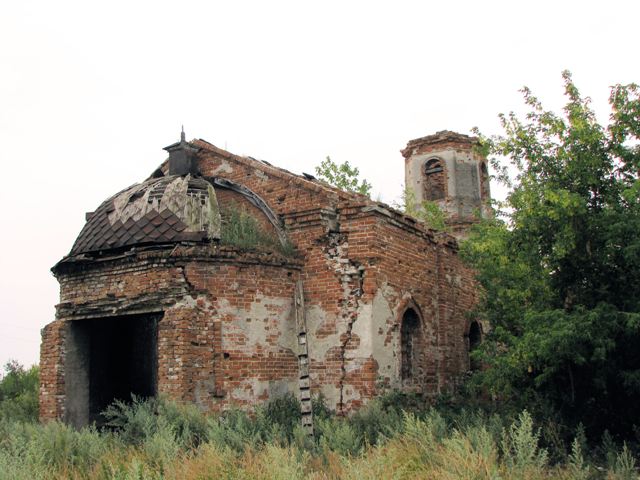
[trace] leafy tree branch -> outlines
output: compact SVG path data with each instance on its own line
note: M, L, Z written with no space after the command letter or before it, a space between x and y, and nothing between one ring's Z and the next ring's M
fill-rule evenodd
M365 179L359 180L360 173L358 167L352 167L347 160L341 164L336 164L328 155L320 165L315 168L316 173L319 178L336 187L343 190L368 196L370 195L372 185Z
M464 256L475 269L484 293L477 313L493 325L480 355L489 368L477 376L476 381L502 398L528 405L534 401L551 407L570 422L584 421L591 430L613 429L629 435L632 424L640 425L640 412L627 408L640 402L640 352L636 345L640 334L640 146L640 92L636 84L613 86L609 98L611 113L608 125L599 125L588 97L582 97L569 72L563 72L566 103L561 113L549 112L527 87L521 91L528 111L523 119L513 113L500 115L503 134L491 137L480 136L500 179L511 187L500 218L481 223L461 249Z

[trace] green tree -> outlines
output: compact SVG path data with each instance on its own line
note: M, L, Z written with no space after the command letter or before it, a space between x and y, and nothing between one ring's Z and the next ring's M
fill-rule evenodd
M27 370L21 365L15 361L10 361L5 366L5 374L0 381L0 419L4 419L26 421L37 421L38 417L38 399L39 377L39 370L37 366L33 366Z
M360 174L359 169L350 165L348 161L338 165L328 156L320 165L315 168L316 173L320 179L340 189L351 192L357 193L368 196L370 195L371 185L366 179L360 180L359 176Z
M612 86L609 101L611 109L609 125L599 125L588 99L581 96L568 71L563 73L566 101L562 115L547 111L527 87L522 90L529 111L523 119L512 113L500 116L504 134L482 140L500 178L512 187L497 218L479 225L461 251L475 269L483 291L478 313L490 322L491 329L479 354L490 368L477 375L476 382L505 400L549 406L571 423L582 421L593 431L612 430L629 435L633 424L640 425L640 306L640 97L637 84Z
M443 231L447 230L446 221L446 214L435 201L424 200L420 202L417 201L415 192L410 187L404 187L401 198L401 202L392 204L395 208L407 214L424 223L430 228Z

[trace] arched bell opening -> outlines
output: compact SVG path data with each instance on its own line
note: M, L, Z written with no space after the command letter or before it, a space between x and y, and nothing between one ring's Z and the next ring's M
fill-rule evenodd
M424 199L430 201L436 201L444 199L446 195L446 187L445 183L446 177L442 161L437 158L432 158L425 163L424 168Z

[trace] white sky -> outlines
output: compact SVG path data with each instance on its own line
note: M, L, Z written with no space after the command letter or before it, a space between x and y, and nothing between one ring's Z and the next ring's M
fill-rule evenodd
M605 120L609 84L640 82L638 22L640 7L639 1L398 1L394 2L360 1L181 1L125 2L4 0L0 5L0 213L0 363L13 358L27 365L38 362L39 329L53 319L59 288L49 269L70 249L83 224L85 212L94 210L106 197L149 175L165 157L161 148L177 140L182 122L189 138L200 137L234 153L250 155L298 173L310 172L329 154L335 162L351 161L374 186L374 196L390 202L399 195L403 181L403 159L399 151L411 139L446 129L467 133L476 125L486 134L498 133L497 113L521 108L520 86L527 85L550 107L558 108L562 99L561 71L566 67Z

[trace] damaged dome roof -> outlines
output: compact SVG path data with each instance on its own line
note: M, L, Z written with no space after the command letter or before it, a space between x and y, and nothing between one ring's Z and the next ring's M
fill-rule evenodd
M95 212L87 214L87 221L71 249L70 256L88 253L98 253L139 246L219 241L250 249L260 243L267 248L288 246L287 239L279 218L259 196L246 187L224 178L202 176L198 162L199 146L186 142L183 130L179 141L163 149L170 153L166 168L157 169L152 178L123 190L102 203Z
M72 255L144 244L163 244L183 241L196 242L207 241L220 238L221 219L215 191L211 183L204 179L187 174L153 178L142 183L131 186L103 202L95 212L90 214L70 253Z

